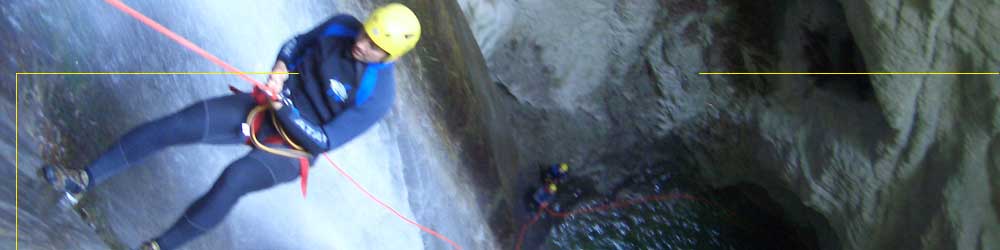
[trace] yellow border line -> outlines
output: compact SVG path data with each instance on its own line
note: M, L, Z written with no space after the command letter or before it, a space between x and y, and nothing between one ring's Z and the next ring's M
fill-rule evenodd
M15 77L15 249L19 249L19 183L19 138L18 119L19 95L18 88L19 90L18 76L21 74L16 72Z
M1000 75L1000 72L699 72L699 75Z
M244 74L251 75L274 74L283 74L296 75L299 73L291 72L180 72L15 72L15 249L19 249L19 156L19 82L18 75L25 75L229 75ZM843 72L699 72L698 75L1000 75L1000 72L859 72L855 73Z
M19 72L15 74L22 75L20 74L27 75L236 75L241 74L252 75L275 74L280 74L297 75L297 72Z
M236 75L240 74L253 75L276 74L298 75L300 73L294 72L15 72L15 241L15 249L19 249L19 173L19 88L19 76L22 75Z

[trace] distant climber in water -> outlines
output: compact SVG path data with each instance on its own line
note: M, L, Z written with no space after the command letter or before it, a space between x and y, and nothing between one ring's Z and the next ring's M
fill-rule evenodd
M525 199L528 205L529 210L535 210L543 204L547 204L553 200L559 184L565 182L568 175L569 165L566 163L559 163L557 164L542 165L540 173L541 181L541 186L534 190L535 191L526 190L525 195Z
M420 25L415 14L403 4L393 3L375 9L364 23L349 15L336 15L317 27L286 42L280 50L272 72L299 72L299 75L272 74L267 81L267 90L255 88L253 94L240 93L204 100L174 113L134 128L113 144L95 160L81 169L49 165L42 168L42 175L56 190L67 193L72 198L137 164L151 154L169 146L196 143L219 144L249 144L254 147L248 154L230 164L207 192L193 202L167 231L139 247L144 250L174 249L205 233L219 224L242 196L300 178L304 196L309 165L316 155L339 147L356 137L379 121L390 109L395 99L395 86L392 63L416 46L421 33ZM278 97L272 101L268 96Z
M553 164L546 167L542 170L542 177L543 183L548 183L559 184L565 181L568 175L569 165L566 163L561 163L557 164Z
M553 183L549 183L538 188L531 196L532 200L529 204L529 209L534 210L541 206L546 205L553 201L556 193L558 189L557 185Z

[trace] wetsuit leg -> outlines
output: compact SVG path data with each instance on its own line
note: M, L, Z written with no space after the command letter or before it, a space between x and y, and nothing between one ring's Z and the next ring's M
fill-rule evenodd
M95 160L88 165L85 169L90 177L90 186L104 182L109 178L138 163L149 155L168 146L200 142L216 144L237 144L243 142L240 125L245 119L247 114L255 106L252 97L248 94L217 97L202 101L187 107L178 112L166 116L143 124L131 130L110 146Z
M297 179L299 167L298 160L276 155L256 149L245 156L229 165L223 172L209 191L188 207L185 213L176 221L174 225L163 234L155 240L162 249L173 249L206 232L220 223L242 196L252 192L266 189L276 185Z

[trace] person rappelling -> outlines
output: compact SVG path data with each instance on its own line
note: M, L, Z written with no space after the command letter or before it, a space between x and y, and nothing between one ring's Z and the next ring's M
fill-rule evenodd
M542 182L545 183L560 184L566 180L568 176L569 169L569 165L566 163L561 163L557 164L552 164L546 167L543 167L541 177L542 175Z
M376 124L391 108L395 99L394 62L416 46L421 34L421 27L416 15L406 6L395 2L376 8L363 23L351 15L335 15L309 32L294 37L283 45L279 52L271 74L266 83L266 89L254 88L253 93L241 93L204 100L161 118L136 126L86 166L68 166L46 165L41 170L43 177L55 189L77 199L87 191L129 168L140 164L143 159L155 152L169 146L198 143L219 145L248 144L254 148L241 158L229 164L208 191L194 201L174 224L162 234L142 244L139 249L174 249L218 226L243 195L300 179L301 191L305 195L309 169L318 154L338 148ZM299 72L289 76L287 72Z

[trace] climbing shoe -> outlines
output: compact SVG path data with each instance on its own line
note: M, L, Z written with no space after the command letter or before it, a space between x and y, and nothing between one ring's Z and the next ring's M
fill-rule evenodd
M89 178L87 172L83 170L62 168L62 167L51 165L46 165L41 170L41 174L45 179L55 190L65 192L69 194L77 195L83 192L87 189L89 182Z
M161 250L161 249L156 241L148 241L139 246L137 250Z

